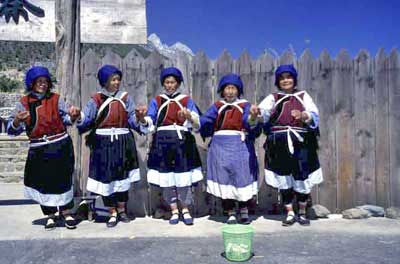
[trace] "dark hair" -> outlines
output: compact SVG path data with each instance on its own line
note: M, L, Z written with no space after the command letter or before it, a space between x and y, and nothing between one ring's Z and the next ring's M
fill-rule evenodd
M33 90L33 87L36 83L40 77L42 77L46 78L49 88L48 86L48 90L50 90L54 88L52 82L52 81L49 77L45 76L40 76L36 78L35 78L32 83L31 85Z
M169 77L173 77L178 84L180 85L181 83L181 81L177 76L173 75L168 75L164 77L163 80L163 86L166 78L167 79Z
M282 90L279 84L279 83L281 79L283 74L287 73L293 80L294 82L294 88L293 86L294 90L296 86L295 85L296 81L295 78L291 72L282 72L279 76L277 80L277 86L278 90Z
M122 79L120 74L116 72L114 73L113 73L109 76L107 81L105 85L106 88L110 83L112 79L116 76L117 76L121 79L120 80Z
M225 87L229 85L233 85L237 90L238 93L237 98L240 98L240 90L236 85L228 83L229 84L223 85L225 86L220 87L220 91L219 93L221 98L225 97L223 95L223 94Z

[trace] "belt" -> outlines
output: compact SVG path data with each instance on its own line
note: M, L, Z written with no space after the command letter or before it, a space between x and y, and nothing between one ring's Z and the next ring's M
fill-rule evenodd
M113 142L115 137L116 140L118 140L118 135L121 135L130 133L129 129L127 128L99 128L101 129L96 129L96 134L101 135L109 135L110 137L110 141Z
M288 126L274 126L273 128L272 126L271 132L275 134L276 133L286 133L287 135L287 140L289 151L292 155L294 153L293 140L292 142L291 135L289 134L293 134L300 142L304 142L304 138L299 134L307 132L307 130L303 128L300 128Z
M161 126L157 128L157 131L166 130L175 130L177 133L179 139L181 140L183 139L181 131L189 131L189 129L188 128L183 126L177 125L174 123L173 125Z
M40 138L34 138L30 139L30 147L35 147L44 145L55 142L68 137L68 136L67 132L65 132L58 134L49 136L45 135L44 135Z

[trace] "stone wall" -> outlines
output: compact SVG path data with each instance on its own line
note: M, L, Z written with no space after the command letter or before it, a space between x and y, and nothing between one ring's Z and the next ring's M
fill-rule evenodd
M6 135L0 135L0 183L8 183L23 182L24 169L28 150L28 137L24 136L11 137Z
M23 96L23 94L13 93L0 93L0 108L7 107L14 107L16 102Z
M12 93L0 93L0 134L5 133L6 122L8 118L14 109L15 107L16 102L18 102L23 95L24 94Z

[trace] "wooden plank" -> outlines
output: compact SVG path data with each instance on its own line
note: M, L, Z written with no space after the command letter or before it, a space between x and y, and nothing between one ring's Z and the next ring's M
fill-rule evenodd
M278 194L277 190L265 184L264 171L264 165L265 151L263 146L267 137L263 133L256 141L255 145L259 164L259 178L258 182L259 186L258 201L258 210L261 212L278 213L273 209L278 207ZM274 83L275 82L275 78L274 74L276 61L274 57L267 52L257 59L256 64L255 76L256 80L256 91L257 103L261 103L262 100L269 94L276 90Z
M122 59L118 54L113 52L111 49L107 49L106 52L105 56L102 59L102 65L109 64L114 66L121 70L122 70ZM123 72L121 87L124 87L125 85L125 75Z
M191 69L192 75L191 73L192 79L192 96L195 101L201 110L204 112L210 107L213 102L213 98L210 95L215 88L213 85L212 79L213 75L211 66L211 62L204 52L199 52L193 59Z
M87 103L93 94L97 92L98 83L97 74L98 70L101 66L101 60L93 50L89 49L81 59L80 61L81 77L81 106L84 107ZM89 165L90 149L86 146L85 141L85 136L89 133L87 132L81 136L81 152L80 156L81 162L81 172L80 187L83 191L83 196L91 195L86 189L86 185L89 172Z
M76 106L81 106L80 60L80 17L79 19L80 2L75 0L61 0L56 2L56 11L55 18L58 26L56 32L56 64L58 85L62 97L69 103ZM79 196L84 191L80 187L80 175L81 171L80 152L81 138L76 129L69 129L69 133L72 139L74 147L75 157L74 184L75 194Z
M276 59L269 53L265 53L257 59L256 64L256 101L259 103L268 95L274 91L276 91L275 82Z
M357 56L354 61L355 72L355 92L354 96L355 114L355 205L370 204L376 204L375 173L375 93L374 81L371 66L371 61L369 55L366 51L362 50Z
M45 11L45 16L41 18L35 16L29 13L29 20L27 23L21 16L17 26L11 18L11 21L7 24L3 16L0 19L0 40L25 41L56 42L55 20L56 21L55 7L56 3L61 4L61 2L53 0L36 0L31 3L41 8ZM67 10L69 11L74 12L71 10Z
M79 2L81 12L77 12L81 22L81 37L82 43L105 43L128 44L147 44L147 38L146 7L145 0L119 0L117 3L113 0L82 0L77 2ZM36 0L31 3L40 7L45 11L45 17L41 18L35 16L29 13L29 20L27 23L21 16L17 25L12 21L7 24L3 18L0 18L0 40L30 41L51 42L57 42L56 33L56 29L63 31L63 27L56 23L55 10L59 1L51 0ZM67 15L68 12L76 12L73 10L65 10Z
M337 209L342 210L348 209L353 206L354 196L353 198L354 166L355 161L354 154L354 109L353 102L354 98L353 75L353 66L352 61L347 51L341 50L337 56L333 76L333 89L336 95L335 97L336 105L336 139L337 159L336 168L338 180L337 193Z
M222 54L220 56L215 63L214 70L215 68L215 77L216 85L214 91L214 100L219 100L220 96L217 92L217 87L220 80L224 75L235 72L234 71L234 61L230 54L227 50L224 50Z
M314 77L312 85L315 90L315 96L313 98L319 109L320 121L320 147L319 154L320 162L324 177L324 182L317 186L318 193L317 202L328 208L330 210L335 211L337 205L336 201L337 197L336 189L337 191L336 162L335 130L334 126L335 122L335 108L334 101L335 95L332 86L332 75L333 63L329 55L325 49L316 61L313 75Z
M191 87L190 72L190 60L191 62L190 56L186 53L180 50L176 51L174 66L181 70L181 71L183 75L184 81L180 88L179 87L180 92L184 94L191 95Z
M213 101L211 94L212 94L214 89L212 81L212 73L211 62L204 52L199 52L193 59L191 64L192 94L193 99L202 111L203 113L212 105ZM211 196L206 191L207 156L208 146L209 140L203 141L199 134L195 134L196 142L200 155L202 161L202 165L204 180L194 188L194 197L195 201L194 212L195 216L203 216L210 213Z
M246 49L241 55L236 63L237 65L237 71L241 78L243 82L244 86L244 90L243 95L242 97L249 101L250 103L255 104L256 102L256 89L255 66L255 62L252 61L250 55Z
M147 44L147 30L145 0L118 0L117 2L113 0L82 0L81 27L81 37L83 43L104 43L127 44Z
M139 182L133 184L129 194L128 211L137 216L145 216L150 214L150 209L147 176L147 153L148 145L147 136L140 136L138 133L134 132L139 162L141 178ZM122 70L125 77L124 80L124 85L122 89L126 90L133 99L136 106L141 105L147 105L147 93L145 69L145 60L137 50L132 49L122 61Z
M164 91L159 79L160 75L162 69L171 65L171 62L170 62L164 57L159 53L156 51L154 51L146 58L145 63L146 70L147 90L147 96L149 100Z
M122 61L122 70L125 77L124 80L124 84L123 89L129 92L133 99L136 105L145 105L148 103L146 81L146 75L145 60L142 56L137 50L133 48Z
M398 52L395 48L391 52L388 59L389 67L388 75L389 97L389 127L390 149L390 183L391 189L390 206L400 206L400 153L399 149L400 135L400 106L399 102L400 98L400 60Z
M389 206L390 200L390 156L389 133L389 94L387 73L388 73L387 57L383 49L380 49L375 57L374 65L375 65L374 77L375 81L376 105L376 113L375 128L376 132L375 145L375 151L376 165L375 169L376 181L376 195L377 205L386 208Z
M289 50L286 50L281 56L279 60L279 63L280 65L285 64L294 64L296 67L296 57L294 53L293 55L293 52Z
M305 90L309 93L312 98L317 99L317 91L320 87L313 86L313 79L314 69L319 62L314 62L314 59L309 49L306 49L303 53L300 58L297 62L298 66L297 68L298 74L298 81L297 86L299 90ZM319 186L313 188L311 192L312 201L315 204L319 203Z
M309 49L306 49L303 53L298 61L298 65L297 69L298 73L298 82L297 87L301 90L305 90L312 96L314 95L314 91L312 89L312 84L314 59Z

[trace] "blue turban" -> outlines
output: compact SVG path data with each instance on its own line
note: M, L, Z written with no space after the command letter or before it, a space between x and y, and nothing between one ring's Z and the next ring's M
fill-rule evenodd
M280 75L281 75L286 72L286 73L290 73L294 80L294 87L298 86L297 85L297 77L298 75L296 70L293 65L294 64L291 64L287 65L283 65L279 66L275 72L275 87L276 85L279 89L279 79Z
M37 78L41 77L45 77L48 79L50 88L52 88L51 76L48 69L46 67L38 66L34 66L28 70L26 74L25 83L26 89L27 91L31 91L33 85Z
M165 79L170 76L174 76L180 84L181 83L183 82L183 76L181 72L178 68L172 67L167 67L169 68L165 68L161 71L160 78L161 85L163 85Z
M105 65L101 67L98 72L98 76L99 82L102 87L105 87L107 83L109 78L114 74L118 74L122 80L122 72L116 67L112 65Z
M238 95L239 97L242 93L243 95L243 83L239 75L235 74L228 74L224 76L223 76L220 81L219 83L217 92L220 93L222 92L225 87L226 86L230 84L235 86L238 90L239 94Z

